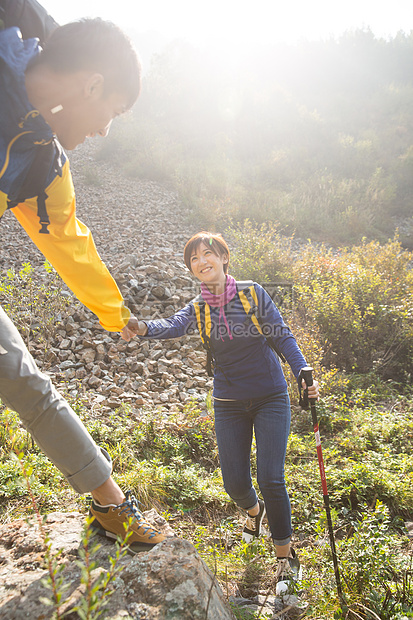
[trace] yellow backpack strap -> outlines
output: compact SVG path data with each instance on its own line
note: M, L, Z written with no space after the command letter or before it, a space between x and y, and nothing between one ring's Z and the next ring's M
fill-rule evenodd
M212 324L210 312L210 306L202 300L202 304L194 300L194 305L196 316L197 323L199 332L203 343L204 343L210 339Z
M258 309L258 299L254 285L251 285L249 288L251 295Z
M239 297L241 301L248 318L250 318L260 333L266 338L269 345L284 364L286 361L285 357L277 347L274 341L270 337L263 333L256 314L255 314L258 310L258 299L254 285L249 285L249 284L238 291ZM244 283L238 283L242 285Z
M200 306L198 302L194 302L194 306L195 310L197 323L200 336L203 343L205 344L205 340L204 339L202 326L201 315Z
M207 338L210 339L212 322L211 323L210 307L206 302L204 306L205 314L205 333Z
M258 309L258 301L254 285L252 285L246 289L239 291L239 297L242 303L245 312L248 318L250 318L255 326L261 335L263 335L263 333L258 320L253 309L248 297L249 295L253 300L255 305L255 309ZM250 291L249 292L247 297L246 291Z
M210 306L202 300L201 303L196 301L193 302L195 310L197 323L200 336L204 347L207 353L207 372L210 377L214 376L213 367L213 358L210 337L212 325L210 311Z

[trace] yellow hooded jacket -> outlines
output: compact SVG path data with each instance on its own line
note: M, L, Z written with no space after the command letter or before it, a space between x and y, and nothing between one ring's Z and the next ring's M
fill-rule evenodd
M24 85L24 71L30 59L39 52L37 39L22 40L18 28L11 28L0 32L0 218L7 208L12 208L14 214L29 236L81 302L97 315L101 325L108 331L120 331L128 322L131 312L126 308L118 287L98 253L89 229L76 218L75 194L68 160L57 144L49 126L28 101ZM50 145L52 141L56 144L55 153L42 193L49 221L46 228L39 223L39 195L31 195L22 202L16 202L38 150Z

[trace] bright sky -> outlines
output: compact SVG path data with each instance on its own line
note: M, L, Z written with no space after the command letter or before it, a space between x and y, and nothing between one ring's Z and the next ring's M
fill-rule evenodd
M158 32L168 38L185 37L194 42L205 43L208 39L224 38L228 44L284 41L293 42L303 38L311 40L324 39L331 35L338 36L347 30L369 27L376 36L384 37L393 36L401 30L409 34L413 29L413 4L411 0L284 0L184 0L39 0L60 24L80 17L97 16L109 19L125 29L142 33L150 31Z

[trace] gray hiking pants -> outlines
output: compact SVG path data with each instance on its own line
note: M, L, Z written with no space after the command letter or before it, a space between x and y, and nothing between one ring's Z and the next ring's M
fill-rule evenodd
M39 370L16 328L0 306L0 397L3 403L18 413L23 424L41 449L63 474L74 489L80 493L90 492L105 482L111 475L111 461L107 452L98 447L78 417L65 400L54 388L49 377Z

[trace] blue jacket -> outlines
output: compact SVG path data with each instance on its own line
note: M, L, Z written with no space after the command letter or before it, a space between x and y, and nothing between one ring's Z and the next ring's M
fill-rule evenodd
M238 400L265 396L274 393L285 392L287 385L279 360L265 338L247 317L238 294L224 308L230 334L224 321L219 321L219 308L210 308L212 327L210 336L214 359L214 386L213 395L218 398L225 398ZM265 333L269 335L285 358L297 379L301 369L308 365L292 333L285 324L279 311L266 291L259 284L254 283L258 301L258 315ZM149 330L144 338L167 339L199 333L197 325L194 303L191 302L171 317L164 319L145 321Z

